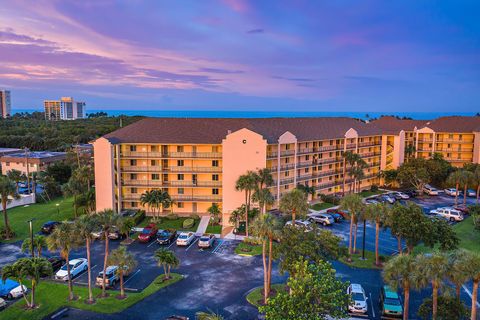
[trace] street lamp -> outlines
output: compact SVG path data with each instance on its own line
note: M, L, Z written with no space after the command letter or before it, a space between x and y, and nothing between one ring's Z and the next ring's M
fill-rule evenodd
M33 225L32 223L35 218L33 218L26 222L30 223L29 224L30 234L30 239L31 243L30 244L31 252L31 256L34 257L34 253L33 238Z
M59 209L59 205L61 204L57 203L56 202L57 214L58 216L60 214Z

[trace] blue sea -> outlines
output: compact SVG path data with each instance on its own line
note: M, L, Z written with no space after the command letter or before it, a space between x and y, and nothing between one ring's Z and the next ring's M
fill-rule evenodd
M93 113L102 111L111 116L127 115L132 116L165 117L191 117L198 118L202 117L209 118L248 118L283 117L336 117L343 116L364 119L377 118L383 115L390 115L402 117L406 117L423 120L432 119L443 116L459 115L466 116L473 116L477 112L466 112L462 113L446 112L391 112L387 111L383 112L359 112L327 111L320 111L316 112L310 111L241 111L203 110L104 110L87 109L87 113ZM42 111L37 109L13 109L13 113L20 112L25 112Z

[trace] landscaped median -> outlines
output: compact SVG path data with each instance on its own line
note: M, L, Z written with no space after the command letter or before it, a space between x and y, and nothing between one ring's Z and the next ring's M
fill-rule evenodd
M242 256L252 256L261 255L262 253L262 246L260 245L252 244L245 242L240 242L235 249L235 253Z
M249 293L247 294L246 298L248 302L258 308L259 306L263 305L264 297L264 287L259 287L254 289ZM272 284L271 289L270 297L273 297L281 290L287 291L287 288L285 284Z
M342 263L351 267L370 269L382 269L382 266L376 266L375 263L375 252L367 250L365 250L365 258L363 261L362 256L362 252L354 253L351 257L351 262L348 261L348 256L341 257L339 260ZM389 258L382 255L380 255L380 259L381 263L385 263L388 259Z
M143 291L136 293L127 293L127 298L123 299L117 299L118 291L108 291L109 296L105 298L97 298L94 304L86 304L85 301L88 296L88 291L87 287L74 286L74 292L78 299L70 302L65 299L68 297L68 289L66 284L47 281L41 282L37 288L36 293L36 302L39 307L33 310L29 310L25 309L25 301L21 299L0 313L1 320L22 319L39 320L63 307L69 307L101 313L114 313L122 311L127 308L151 295L159 290L183 279L182 275L171 272L171 280L163 281L164 274L159 276L148 286ZM102 290L98 288L94 288L93 293L95 297L99 296Z

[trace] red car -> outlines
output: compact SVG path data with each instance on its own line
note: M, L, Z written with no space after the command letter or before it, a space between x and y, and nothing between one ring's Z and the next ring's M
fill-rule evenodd
M348 211L344 210L336 209L328 209L326 212L330 214L337 213L341 215L344 219L349 219L350 217Z
M469 214L469 210L468 206L467 206L463 204L459 204L455 206L454 205L454 209L458 210L465 214Z
M149 242L155 237L158 230L158 229L154 223L152 223L147 226L143 228L142 232L139 234L138 239L141 242L145 243Z

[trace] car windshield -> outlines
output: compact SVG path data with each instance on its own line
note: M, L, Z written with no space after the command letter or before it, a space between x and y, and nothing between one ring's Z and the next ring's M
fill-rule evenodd
M186 235L181 235L180 234L179 239L186 239L189 237Z
M61 271L62 270L66 271L67 269L67 264L65 264L65 265L61 267ZM70 268L72 269L74 266L74 264L70 263Z
M398 299L386 298L385 300L385 304L387 305L391 305L400 306L400 301Z
M363 294L361 293L353 293L352 295L352 299L355 301L363 301L365 300Z
M165 237L169 236L169 233L166 231L161 231L163 232L159 232L158 235L159 236Z
M201 236L200 241L207 241L211 238L207 237L202 237Z
M151 231L151 229L147 229L145 227L142 231L143 234L149 234Z

